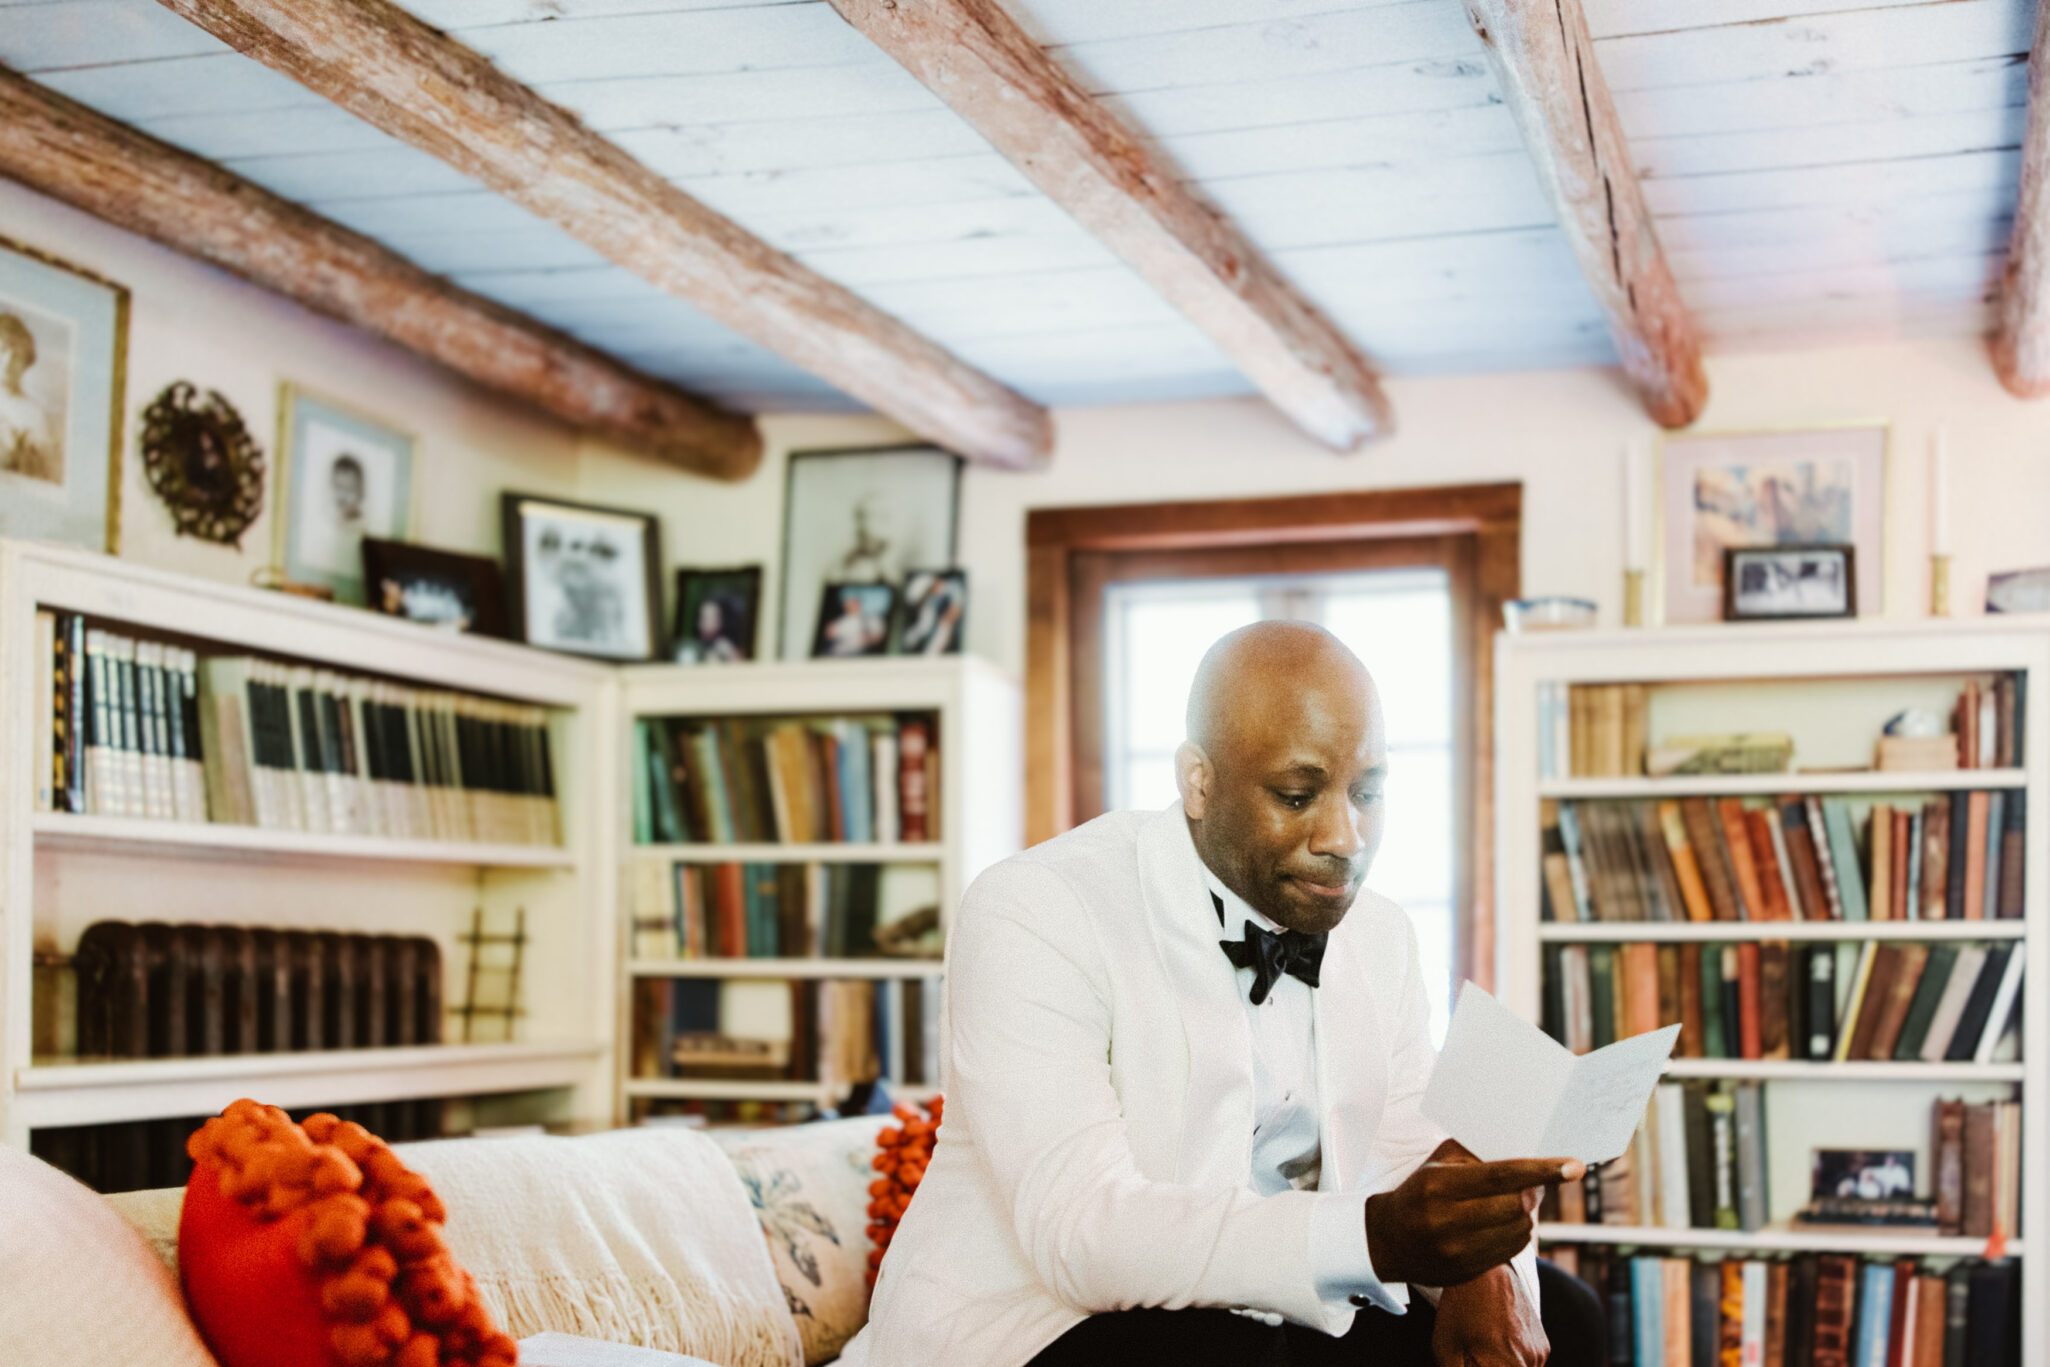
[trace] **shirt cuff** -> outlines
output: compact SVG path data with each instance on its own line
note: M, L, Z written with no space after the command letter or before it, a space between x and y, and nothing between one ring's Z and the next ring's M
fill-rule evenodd
M1398 1316L1407 1312L1407 1287L1402 1283L1384 1284L1375 1273L1371 1261L1364 1223L1364 1209L1368 1193L1334 1193L1321 1196L1311 1213L1309 1223L1309 1263L1316 1295L1320 1301L1344 1303L1357 1307L1372 1305Z

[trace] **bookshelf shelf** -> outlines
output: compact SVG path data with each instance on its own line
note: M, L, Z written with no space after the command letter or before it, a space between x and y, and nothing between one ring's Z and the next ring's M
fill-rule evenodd
M1540 1222L1536 1233L1541 1242L1593 1244L1755 1252L1821 1252L1856 1253L1894 1257L1977 1257L1985 1255L1987 1243L1984 1239L1875 1232L1861 1227L1769 1228L1751 1232L1717 1229L1671 1229L1658 1227ZM2022 1256L2026 1251L2021 1240L2009 1239L2005 1246L2006 1256Z
M2016 789L2027 787L2027 770L1982 768L1926 771L1883 770L1804 773L1774 773L1624 778L1581 778L1540 780L1536 794L1542 798L1575 799L1651 799L1688 796L1765 796L1791 794L1910 793L1969 790Z
M257 1095L268 1104L296 1107L573 1087L582 1082L611 1047L606 1040L453 1045L165 1059L74 1062L42 1061L15 1073L17 1120L31 1128L201 1115L217 1111L242 1096Z
M1533 1022L1544 1014L1547 964L1601 966L1591 991L1569 976L1551 1005L1582 1035L1597 993L1612 1005L1646 989L1646 956L1635 956L1631 986L1611 945L1658 944L1661 975L1678 952L1677 1000L1659 1002L1660 1017L1687 1010L1686 972L1700 947L1797 942L1788 970L1815 960L1797 946L1845 945L1834 984L1810 978L1806 1001L1788 1003L1788 1029L1818 990L1833 991L1838 1022L1865 1009L1861 982L1841 967L1873 941L1899 966L1918 944L1988 945L2019 960L2023 1058L1999 1063L1673 1059L1666 1079L1698 1089L1701 1080L1759 1089L1751 1159L1737 1141L1736 1190L1751 1189L1770 1224L1756 1231L1542 1222L1538 1237L1556 1243L1763 1255L1811 1252L1966 1259L1986 1256L1986 1241L1897 1228L1793 1225L1791 1217L1808 1199L1815 1148L1911 1151L1919 1195L1932 1195L1937 1101L2019 1106L2018 1234L2040 1239L2050 1215L2050 1054L2028 1047L2050 1015L2050 885L2040 856L2050 845L2050 642L2040 619L1992 618L1768 624L1496 636L1496 992L1505 1004ZM2021 915L2007 919L1544 922L1546 854L1584 859L1622 907L1687 902L1687 887L1659 886L1669 846L1674 883L1685 851L1712 904L1753 903L1729 839L1749 839L1760 900L1773 904L1771 875L1797 908L1817 894L1802 869L1849 867L1873 888L1873 852L1861 829L1869 807L1895 807L1888 794L1929 795L1949 808L1954 794L1990 792L1983 829L2020 842L2019 886L1993 883L2002 850L1989 841L1981 868L2011 912L2018 891ZM1883 724L1906 708L1946 715L1971 684L1985 691L2005 767L1933 770L1867 770ZM1630 772L1635 746L1656 747L1682 736L1784 733L1808 772L1670 777L1545 777L1545 763ZM1794 821L1776 832L1761 803L1715 801L1817 795L1827 822L1850 818L1849 848ZM1655 1146L1633 1143L1632 1156L1655 1166L1615 1194L1652 1222L1667 1197L1657 1165L1674 1151L1664 1128L1654 1125ZM2050 1300L2022 1292L2020 1362L2050 1361ZM1889 845L1889 896L1913 888L1917 856L1959 848L1952 843ZM1640 823L1648 803L1669 799L1710 799L1681 811L1682 836ZM2043 1286L2041 1263L2020 1237L2005 1244L2023 1289ZM1573 695L1575 687L1625 685L1622 746L1615 745L1613 692ZM1777 1010L1753 988L1761 1031L1778 1026ZM1578 808L1574 848L1562 848L1569 802ZM1880 1018L1874 1030L1907 1030L1905 1015ZM1895 985L1888 1009L1907 1012L1911 999ZM1695 1094L1681 1094L1688 1126L1696 1125ZM1994 805L2022 822L1993 827ZM1776 857L1764 859L1754 810Z
M1931 920L1925 921L1651 922L1543 922L1536 928L1539 941L1549 943L1726 942L1766 940L1834 942L1872 940L1926 941L1948 940L1985 941L2025 939L2028 933L2025 920Z
M832 1087L817 1082L772 1080L737 1080L706 1078L628 1078L622 1086L626 1096L653 1099L792 1101L828 1105L835 1099Z
M33 817L32 830L37 847L107 853L142 851L320 861L389 861L516 869L567 869L577 865L575 852L559 846L446 842L285 830L221 823L180 822L66 813L41 813Z
M760 957L756 958L639 959L628 962L628 974L638 978L666 978L885 979L932 978L943 976L944 964L938 960L894 959L812 959Z
M632 846L635 858L694 863L754 862L767 863L854 863L939 864L946 855L943 842L888 843L825 843L648 844Z
M1805 1060L1673 1059L1667 1065L1664 1076L1674 1079L1694 1078L1746 1080L1911 1081L1972 1082L2019 1082L2025 1079L2025 1066L2020 1063L1999 1063L1888 1061L1821 1062Z

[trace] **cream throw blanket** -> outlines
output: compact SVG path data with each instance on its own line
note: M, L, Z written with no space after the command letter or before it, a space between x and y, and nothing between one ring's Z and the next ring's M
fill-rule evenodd
M572 1139L529 1137L432 1142L396 1146L402 1160L428 1178L450 1212L445 1232L457 1260L471 1272L502 1327L516 1338L552 1331L696 1355L726 1367L802 1367L802 1347L753 1210L726 1156L709 1138L678 1127L628 1129Z

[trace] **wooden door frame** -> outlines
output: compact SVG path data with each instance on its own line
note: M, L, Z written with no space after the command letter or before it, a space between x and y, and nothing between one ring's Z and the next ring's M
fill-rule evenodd
M1467 777L1471 816L1465 832L1466 896L1454 912L1460 926L1458 974L1491 987L1494 961L1494 736L1493 635L1500 625L1502 604L1520 594L1520 482L1351 492L1272 498L1032 509L1027 520L1026 723L1027 840L1034 844L1070 827L1075 814L1074 577L1077 556L1106 551L1190 551L1303 543L1453 537L1471 540L1471 593L1463 655L1470 666L1459 703L1470 709L1471 763Z

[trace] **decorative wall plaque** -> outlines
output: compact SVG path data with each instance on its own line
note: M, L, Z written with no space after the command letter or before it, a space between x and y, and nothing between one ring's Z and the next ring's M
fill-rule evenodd
M144 412L141 450L149 482L171 513L177 532L235 547L262 506L265 466L263 453L250 436L237 409L218 392L209 390L202 401L192 383L180 380L166 387Z

